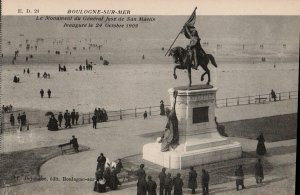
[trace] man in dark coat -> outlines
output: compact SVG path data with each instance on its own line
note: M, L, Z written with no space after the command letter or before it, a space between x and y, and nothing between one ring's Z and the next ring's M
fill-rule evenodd
M117 176L117 173L115 168L112 168L112 170L110 174L110 187L112 190L116 190L118 187L118 185L122 185L121 184Z
M79 115L77 111L76 113L75 116L76 126L78 123Z
M272 88L271 92L271 96L274 100L276 103L276 98L277 98L276 94Z
M162 168L162 171L160 172L158 178L159 176L160 184L160 195L164 195L163 194L165 188L165 186L166 172L165 174L166 168Z
M18 123L19 125L21 122L21 117L20 112L17 117Z
M15 119L13 114L11 112L10 119L11 126L14 126L15 122Z
M245 190L244 181L244 173L242 167L242 165L238 165L240 166L236 169L235 173L236 179L236 190L239 191L239 186L241 185L243 190L244 188Z
M137 195L146 195L147 193L147 183L145 177L146 179L146 175L142 175L137 184Z
M171 193L173 186L173 179L171 177L171 173L168 173L166 178L165 181L165 195L171 195Z
M63 116L61 112L60 111L58 117L59 127L61 127L61 123L62 123Z
M97 117L95 113L93 117L92 116L93 128L96 129L97 123Z
M202 174L201 178L202 188L203 194L205 195L209 193L209 186L208 188L209 184L209 176L208 172L204 169L202 169Z
M72 144L75 151L75 152L79 152L78 147L79 149L79 145L77 139L78 138L75 138L74 134L72 137L72 140L70 140L70 144Z
M147 188L148 194L149 195L154 195L158 194L156 192L157 185L155 181L153 181L151 176L148 176Z
M266 148L264 143L265 141L263 134L262 132L259 137L256 139L258 140L256 152L258 155L265 155L266 151Z
M196 171L195 171L193 166L190 167L189 177L188 184L188 188L192 189L192 194L195 194L196 193L195 189L197 188L197 175Z
M75 113L76 115L75 110L74 108L73 111L71 113L72 125L74 125L75 119Z
M44 94L44 90L42 88L40 91L41 98L43 98Z
M117 174L120 173L123 167L123 165L121 159L118 159L118 161L116 165L116 172Z
M108 116L106 111L103 107L102 112L103 118L103 122L107 122L108 118Z
M182 188L184 184L182 178L181 180L181 175L179 172L173 182L174 184L174 195L183 195L183 193Z
M27 121L25 112L23 112L23 113L20 117L21 122L20 131L22 131L22 127L26 126L26 123Z
M67 118L68 110L66 110L64 114L64 118L66 121Z
M140 168L136 173L137 177L138 175L138 183L139 181L139 180L145 176L146 174L144 168L144 164L142 164L141 163Z
M71 117L70 113L67 113L66 118L66 127L64 128L69 128L67 127L71 128Z
M51 91L52 90L48 89L47 94L48 94L48 98L51 98Z
M98 108L97 113L97 122L101 122L101 113L102 113L100 108Z
M161 100L160 103L160 115L165 115L165 108L163 100Z
M97 165L97 170L101 169L99 170L104 171L105 164L106 162L106 158L103 154L102 152L99 157L97 159L98 164Z
M148 118L147 117L147 111L145 111L143 115L144 119Z
M110 187L112 190L111 175L111 171L109 167L106 167L103 173L103 176L106 181L106 185Z
M255 165L255 177L257 185L258 183L262 183L262 181L264 178L263 167L261 161L261 159L258 159L258 161Z

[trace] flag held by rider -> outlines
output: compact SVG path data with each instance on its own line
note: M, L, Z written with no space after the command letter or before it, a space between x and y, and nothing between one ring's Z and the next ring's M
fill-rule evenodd
M194 26L196 19L196 11L197 7L196 6L193 12L187 21L184 25L183 27L173 42L170 47L167 51L165 55L166 56L170 50L180 34L183 33L184 33L185 37L189 39L190 39L190 37L188 33L186 32L186 28L184 27L194 27Z
M197 6L195 9L188 20L185 24L181 31L181 33L184 33L185 37L189 39L190 39L189 33L186 32L186 27L188 28L193 27L194 27L194 26L196 19L196 12Z

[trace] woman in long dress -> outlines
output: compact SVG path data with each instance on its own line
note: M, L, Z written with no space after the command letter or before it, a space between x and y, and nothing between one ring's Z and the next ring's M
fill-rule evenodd
M174 99L174 101L173 106L171 112L168 108L166 112L168 118L168 122L167 122L164 134L161 139L162 144L161 145L161 151L163 152L168 151L170 146L174 149L175 148L178 146L179 142L178 123L176 112L175 108L177 95L177 91L174 91L173 95Z
M265 141L263 134L262 132L258 138L257 137L258 142L256 152L258 155L265 155L266 151L266 148L264 143Z

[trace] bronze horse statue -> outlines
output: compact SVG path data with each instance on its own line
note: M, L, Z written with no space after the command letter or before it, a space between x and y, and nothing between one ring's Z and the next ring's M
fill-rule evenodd
M176 69L183 69L181 70L187 69L188 71L189 81L189 85L190 87L192 83L191 79L191 75L192 61L190 60L189 51L181 47L175 47L170 50L169 56L172 56L174 60L175 64L179 64L174 66L174 70L173 75L175 80L176 78L177 80ZM211 54L206 54L203 56L197 56L197 60L198 62L197 67L200 65L203 69L205 71L201 76L201 81L205 80L204 79L205 74L209 75L208 76L207 86L210 82L210 71L207 66L208 66L209 62L211 62L216 68L217 66L217 65L214 58Z

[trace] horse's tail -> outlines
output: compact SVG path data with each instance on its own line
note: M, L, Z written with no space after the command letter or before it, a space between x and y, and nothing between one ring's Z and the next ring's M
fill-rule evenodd
M214 57L212 56L214 55L208 54L207 53L208 58L209 58L211 63L217 68L217 64Z

